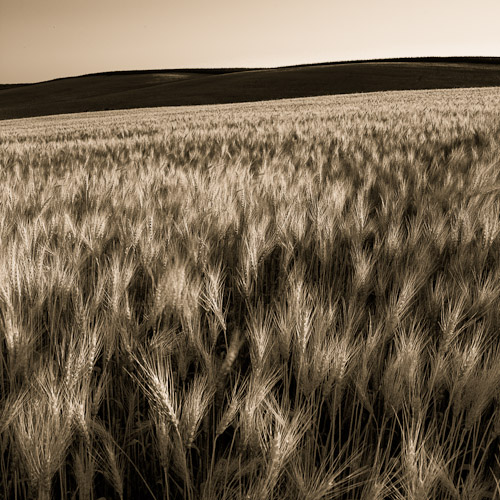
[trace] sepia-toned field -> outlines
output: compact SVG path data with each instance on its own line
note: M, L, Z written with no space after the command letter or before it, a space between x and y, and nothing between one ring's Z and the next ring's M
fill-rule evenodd
M376 93L205 107L147 109L3 121L0 127L0 498L131 499L386 499L403 500L500 498L500 88Z

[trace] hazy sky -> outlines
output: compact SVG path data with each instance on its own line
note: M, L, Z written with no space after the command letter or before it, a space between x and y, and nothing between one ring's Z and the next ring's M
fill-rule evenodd
M469 55L500 56L500 0L245 0L0 0L0 83L41 81L57 77L112 70L196 67L264 67L314 62L392 57L436 55Z

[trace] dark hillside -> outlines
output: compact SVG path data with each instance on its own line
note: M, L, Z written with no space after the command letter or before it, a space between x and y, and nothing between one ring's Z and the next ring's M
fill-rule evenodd
M219 69L209 70L204 69L161 71L132 71L108 73L61 79L0 90L0 119L18 118L53 114L150 107L226 103L377 91L500 86L500 60L493 58L422 58L413 60L408 59L310 65L258 70Z

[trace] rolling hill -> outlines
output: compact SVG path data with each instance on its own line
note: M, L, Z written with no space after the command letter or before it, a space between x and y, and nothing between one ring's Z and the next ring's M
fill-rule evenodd
M500 58L421 58L417 59L382 60L306 65L268 69L197 69L113 72L58 79L34 84L0 85L0 119L6 119L68 113L149 107L229 103L300 97L380 91L500 86Z

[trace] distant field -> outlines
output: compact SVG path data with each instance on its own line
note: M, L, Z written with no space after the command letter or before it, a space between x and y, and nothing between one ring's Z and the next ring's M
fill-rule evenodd
M307 499L431 499L500 498L500 476L500 88L378 93L202 107L131 110L0 122L0 367L0 498Z
M231 69L125 72L107 73L62 79L5 89L0 88L0 119L4 119L111 109L126 109L150 107L215 104L353 93L379 91L500 86L500 59L476 58L430 58L413 60L396 60L338 63L259 70L241 70Z

